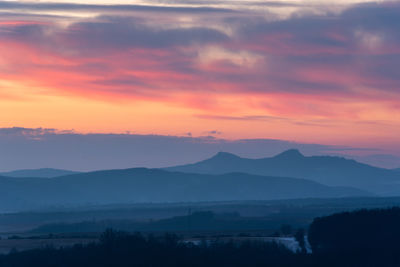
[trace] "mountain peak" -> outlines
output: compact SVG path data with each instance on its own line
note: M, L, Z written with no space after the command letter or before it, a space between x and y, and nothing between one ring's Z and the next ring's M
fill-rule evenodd
M297 149L290 149L281 153L274 157L285 158L302 158L305 156Z
M222 151L218 152L214 157L211 158L216 159L229 159L240 158L236 155L228 152L223 152Z

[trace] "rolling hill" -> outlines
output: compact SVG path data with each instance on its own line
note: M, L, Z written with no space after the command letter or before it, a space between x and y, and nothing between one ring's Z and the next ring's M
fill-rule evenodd
M374 167L351 160L339 157L327 156L315 156L307 157L303 155L297 150L288 150L274 157L268 158L254 159L242 158L230 153L220 152L213 157L197 163L167 168L165 170L191 173L214 174L221 174L233 172L240 172L258 175L271 176L292 177L312 180L322 184L333 186L348 186L358 188L378 194L388 196L400 195L400 173L391 170Z
M332 187L319 184L315 182L302 179L277 177L269 177L239 173L235 173L219 175L193 174L171 172L155 169L134 168L134 169L101 171L58 177L52 179L34 178L20 178L0 177L0 212L4 212L48 208L120 203L150 203L173 202L221 201L232 200L262 200L308 198L323 198L357 196L369 196L370 194L360 190L346 187Z

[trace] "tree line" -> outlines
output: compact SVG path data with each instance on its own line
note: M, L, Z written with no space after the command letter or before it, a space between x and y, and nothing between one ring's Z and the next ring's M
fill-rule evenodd
M277 243L256 241L203 242L199 244L184 242L176 234L166 234L162 236L144 235L137 233L130 233L108 229L101 236L98 242L65 248L54 248L50 247L20 252L15 251L7 255L0 256L0 267L36 266L51 267L83 266L87 267L94 266L209 266L319 266L374 266L391 267L400 266L400 214L400 208L386 209L362 210L358 211L341 213L315 219L308 229L308 239L313 250L313 254L306 253L304 249L294 252ZM302 233L298 233L297 240L301 240Z

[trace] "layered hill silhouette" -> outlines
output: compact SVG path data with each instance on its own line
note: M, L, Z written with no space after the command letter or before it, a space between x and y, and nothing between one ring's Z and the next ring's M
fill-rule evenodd
M165 170L191 173L214 174L221 174L233 172L240 172L258 175L272 176L291 177L309 179L325 185L336 186L346 186L355 187L381 195L400 195L400 173L392 170L385 169L374 167L351 160L339 157L327 156L315 156L307 157L303 155L297 150L292 149L284 152L274 157L257 159L242 158L231 153L221 152L209 159L197 163L167 168Z
M332 187L319 184L315 182L302 179L278 177L269 177L240 173L233 173L220 175L192 174L172 172L155 169L137 168L133 169L101 171L58 177L50 179L36 178L20 178L0 177L0 212L18 211L45 208L50 208L120 203L143 203L176 202L218 201L241 200L265 200L303 198L323 198L361 196L369 196L370 194L357 189L345 187Z
M47 168L42 168L40 169L28 169L18 170L7 172L0 172L0 176L15 177L19 177L17 178L24 177L30 177L47 178L51 178L68 175L77 174L80 172L59 169Z

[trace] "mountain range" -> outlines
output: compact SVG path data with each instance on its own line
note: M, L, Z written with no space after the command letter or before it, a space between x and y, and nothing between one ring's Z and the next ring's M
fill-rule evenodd
M229 153L221 152L210 158L197 163L160 169L135 168L122 170L110 170L82 173L53 169L23 170L5 173L8 176L0 176L0 213L5 212L49 208L128 203L194 202L207 201L254 200L263 200L309 198L327 198L367 196L400 196L400 171L378 168L340 157L326 156L304 156L297 150L288 150L274 157L257 159L243 158Z
M236 200L265 200L303 198L326 198L341 197L370 196L371 194L358 189L343 187L332 187L303 179L279 177L270 177L240 173L234 173L218 175L178 173L156 169L135 168L135 169L101 171L57 177L51 179L35 178L22 178L0 177L0 212L8 212L46 208L71 207L119 203L145 203L178 202L221 201Z
M314 156L308 157L303 155L297 150L292 149L284 152L273 157L267 158L254 159L242 158L233 154L221 152L211 158L192 164L165 168L165 170L189 173L214 174L222 174L234 172L239 172L257 175L284 177L290 177L308 179L325 185L334 186L346 186L353 187L368 191L376 194L388 196L393 195L400 195L400 173L392 170L374 167L351 160L340 157L328 156Z

